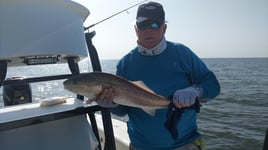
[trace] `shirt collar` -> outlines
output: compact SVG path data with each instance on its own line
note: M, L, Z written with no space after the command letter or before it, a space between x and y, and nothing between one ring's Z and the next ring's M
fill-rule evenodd
M139 44L138 44L137 48L138 46L138 50L142 55L149 56L153 56L161 54L166 48L167 46L167 42L165 38L164 38L160 41L159 45L158 43L155 47L149 49L144 47Z

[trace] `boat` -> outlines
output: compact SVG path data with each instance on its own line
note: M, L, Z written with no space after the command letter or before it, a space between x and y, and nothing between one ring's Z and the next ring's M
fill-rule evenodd
M36 150L56 150L61 149L68 150L75 149L84 150L88 149L97 150L123 150L128 149L129 144L126 123L117 119L112 118L108 110L97 105L88 105L83 102L84 98L81 94L74 97L47 97L37 102L32 102L31 97L31 90L29 84L49 81L66 79L80 73L78 62L89 57L94 71L102 71L97 51L92 42L95 32L84 32L83 23L89 14L89 10L85 7L75 2L67 0L0 0L0 86L3 90L10 91L18 91L22 94L27 95L16 95L20 99L15 99L13 93L11 101L4 101L5 106L0 108L0 150L15 150L19 149ZM49 64L53 65L61 63L67 63L71 73L49 76L27 77L22 77L6 78L9 67L20 67ZM268 150L268 129L267 129L263 147L263 150ZM9 97L8 91L2 95ZM23 86L18 89L18 85ZM24 93L19 90L24 89Z
M93 71L102 71L97 51L92 42L95 32L84 32L83 23L89 14L89 10L85 7L75 2L67 0L0 0L0 18L1 22L0 31L0 87L7 91L18 91L27 89L24 96L16 95L20 99L15 99L13 94L11 99L12 103L6 102L4 107L0 108L0 150L7 150L25 149L30 150L50 150L63 149L67 150L76 149L82 150L87 149L103 149L107 150L124 149L128 149L129 141L126 131L126 126L124 122L112 118L108 110L97 105L88 105L83 102L85 96L79 95L75 97L47 97L37 102L32 102L31 97L31 90L29 84L57 80L63 80L80 73L78 62L89 57L92 65ZM20 67L49 64L52 65L60 63L67 63L70 70L70 74L62 74L49 76L27 77L17 77L6 79L7 72L9 67ZM4 92L4 96L11 97L8 92ZM22 84L22 88L17 87Z

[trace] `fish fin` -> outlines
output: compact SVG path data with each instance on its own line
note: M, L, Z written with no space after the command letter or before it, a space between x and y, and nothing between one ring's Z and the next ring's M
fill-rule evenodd
M149 88L143 81L132 81L132 83L136 85L145 90L154 94L157 94Z
M154 109L146 108L142 108L143 112L144 111L151 116L155 116L155 114L156 110Z

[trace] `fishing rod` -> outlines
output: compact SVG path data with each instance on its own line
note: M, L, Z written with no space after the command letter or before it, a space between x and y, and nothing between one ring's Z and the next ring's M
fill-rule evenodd
M103 22L107 20L120 14L134 7L147 1L149 0L144 0L131 6L127 8L112 15L102 20L87 27L84 27L84 30L88 30L90 28L94 27L94 26Z

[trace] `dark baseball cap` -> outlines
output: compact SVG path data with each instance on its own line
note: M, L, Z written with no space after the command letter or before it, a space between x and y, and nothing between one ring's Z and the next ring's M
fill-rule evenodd
M160 3L154 2L151 1L151 2L146 3L139 6L138 9L136 18L136 22L138 23L142 22L146 20L154 20L159 22L160 23L164 23L165 21L165 13L163 7Z

